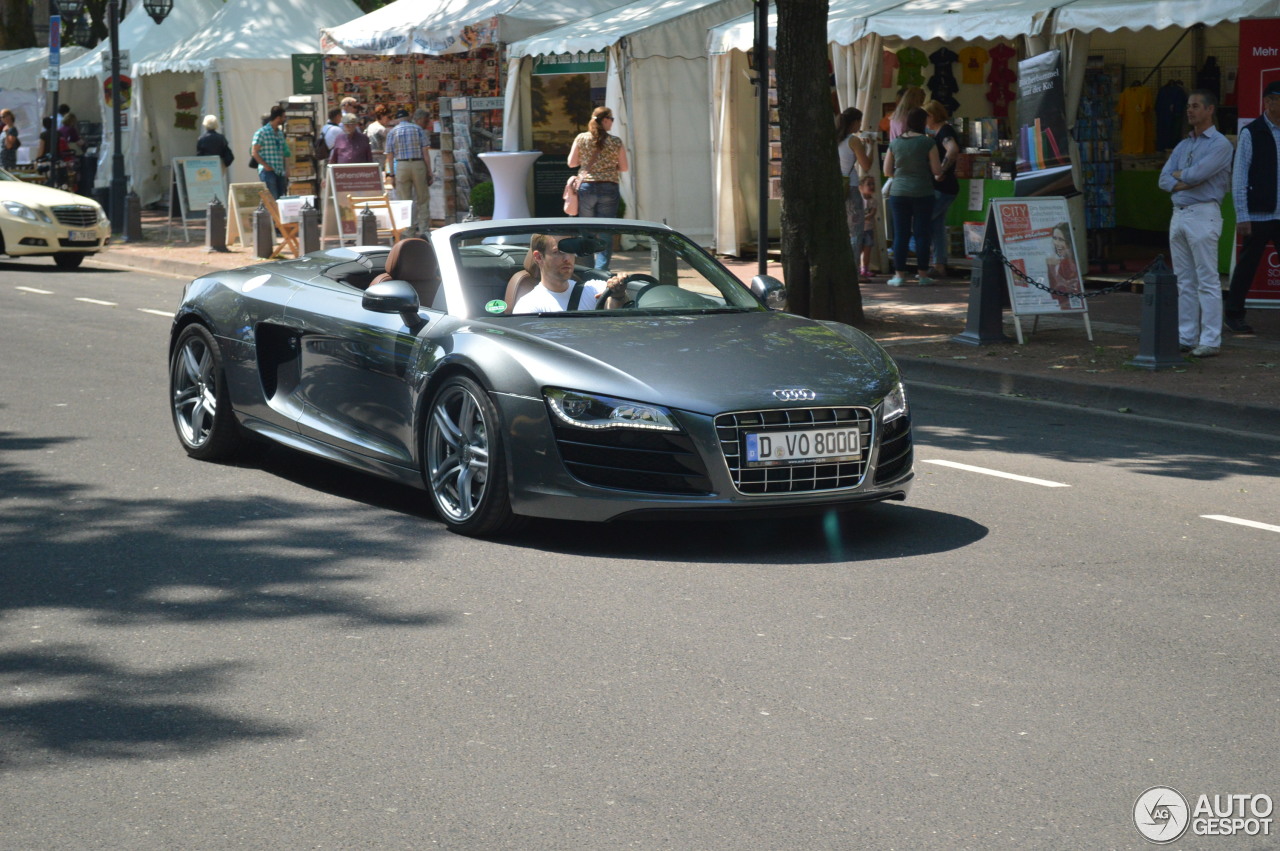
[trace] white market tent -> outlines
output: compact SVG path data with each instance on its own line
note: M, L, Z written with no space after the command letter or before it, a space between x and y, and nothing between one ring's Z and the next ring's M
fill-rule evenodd
M413 53L436 55L464 52L486 43L510 43L618 6L620 0L454 0L426 4L420 0L397 0L388 5L342 25L321 28L321 51L326 54L408 55Z
M199 121L207 114L218 116L221 132L228 138L236 157L231 169L231 182L255 181L258 175L248 167L250 141L270 107L294 93L291 55L316 53L319 29L359 18L361 11L351 0L257 0L250 2L226 2L204 28L135 63L135 102L143 131L138 138L148 140L146 149L132 152L135 189L145 202L164 196L171 157L195 155L195 141L203 130ZM197 93L196 106L177 106L191 102L190 93ZM198 116L194 128L187 117L193 112Z
M709 81L706 42L706 30L750 8L751 0L642 0L508 46L509 68L504 145L514 151L528 138L528 70L537 56L601 52L607 53L606 103L615 113L614 131L627 145L631 170L623 175L622 191L631 217L665 222L705 245L712 237L711 151L707 143Z
M27 162L27 156L34 156L37 148L37 138L41 129L45 98L42 74L48 68L49 52L48 47L34 47L8 51L0 51L0 107L7 108L14 112L22 144L19 150L19 162ZM63 46L61 50L61 60L64 64L73 61L85 52L84 48L76 46Z
M133 66L208 24L223 4L222 0L175 0L173 10L158 26L139 4L119 22L118 37L120 50L129 52L129 64L121 67L122 76L135 77ZM109 41L104 41L71 63L63 63L61 70L61 99L72 104L80 119L103 123L103 139L99 151L95 185L108 186L111 178L112 141L111 112L103 87L109 73L104 69L104 57L110 57ZM136 159L132 152L141 143L135 130L137 124L136 99L126 98L126 121L122 141L127 175L135 175ZM94 104L92 112L79 112L81 102Z
M1252 17L1280 17L1280 0L905 0L855 0L851 3L832 0L828 33L841 108L856 105L868 116L880 113L878 75L885 40L933 39L977 42L1025 38L1028 55L1056 48L1063 52L1067 81L1067 109L1073 115L1078 105L1085 63L1090 47L1090 33L1101 31L1184 29L1200 24L1208 26ZM716 247L719 252L737 254L742 241L754 241L755 223L753 168L740 167L733 151L754 150L754 112L740 108L744 98L731 96L755 33L751 15L710 31L708 40L713 59L713 99L720 99L713 111L712 143L716 160ZM773 43L776 17L771 22L769 39Z

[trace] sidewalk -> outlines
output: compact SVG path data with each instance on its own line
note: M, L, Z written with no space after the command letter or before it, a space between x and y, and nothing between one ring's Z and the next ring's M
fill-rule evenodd
M967 275L949 278L932 287L887 287L885 275L860 283L868 333L893 353L908 382L938 385L994 394L1029 397L1082 407L1265 434L1280 437L1280 310L1249 309L1248 320L1257 335L1241 337L1224 332L1222 355L1209 359L1186 358L1180 367L1153 372L1127 365L1138 354L1143 295L1119 291L1088 299L1094 340L1089 342L1080 317L1042 317L1036 333L1030 334L1032 318L1023 318L1025 344L974 346L951 342L965 327L970 286ZM168 227L163 213L144 211L142 242L114 245L88 263L143 270L186 280L211 272L264 262L238 246L222 254L205 251L203 226L187 226L191 242L185 242L179 221ZM743 282L757 274L757 262L721 258ZM1087 289L1099 289L1128 276L1114 273L1103 279L1088 278ZM1005 332L1014 337L1012 316L1005 311ZM782 279L780 263L769 263L768 273Z

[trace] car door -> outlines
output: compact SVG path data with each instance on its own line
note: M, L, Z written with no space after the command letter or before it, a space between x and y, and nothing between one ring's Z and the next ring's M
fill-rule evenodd
M344 284L320 279L296 293L285 313L299 329L300 380L297 396L301 409L298 425L302 435L339 449L385 463L413 467L414 450L413 418L420 367L427 359L429 327L444 315L426 309L419 314L429 324L412 331L400 315L371 312L362 307L362 291Z

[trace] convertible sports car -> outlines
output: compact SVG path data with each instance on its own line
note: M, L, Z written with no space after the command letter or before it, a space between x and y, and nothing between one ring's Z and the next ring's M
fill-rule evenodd
M79 266L84 258L105 248L111 233L109 220L100 205L92 199L50 187L26 182L0 168L0 253L12 256L51 255L58 268L73 269Z
M898 368L881 347L854 327L786 314L782 284L765 275L745 286L703 249L666 226L625 220L554 218L470 223L441 227L426 241L327 250L289 260L205 275L188 284L173 324L170 348L170 405L179 440L190 456L213 460L233 455L246 435L265 438L358 470L426 489L447 526L469 535L502 534L527 517L604 521L627 517L690 516L695 512L817 512L887 499L905 499L914 473L910 416ZM523 272L536 234L554 235L578 285L593 308L537 313L512 312L521 292L534 285ZM609 276L624 276L625 299L589 296ZM594 270L594 255L613 245L609 271Z

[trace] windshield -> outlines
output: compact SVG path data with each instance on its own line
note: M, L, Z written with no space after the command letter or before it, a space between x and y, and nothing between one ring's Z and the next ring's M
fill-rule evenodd
M628 312L672 314L765 309L746 287L708 253L678 233L637 227L589 225L585 223L523 231L506 227L455 235L452 246L466 303L466 314L495 316L548 313L586 315Z

